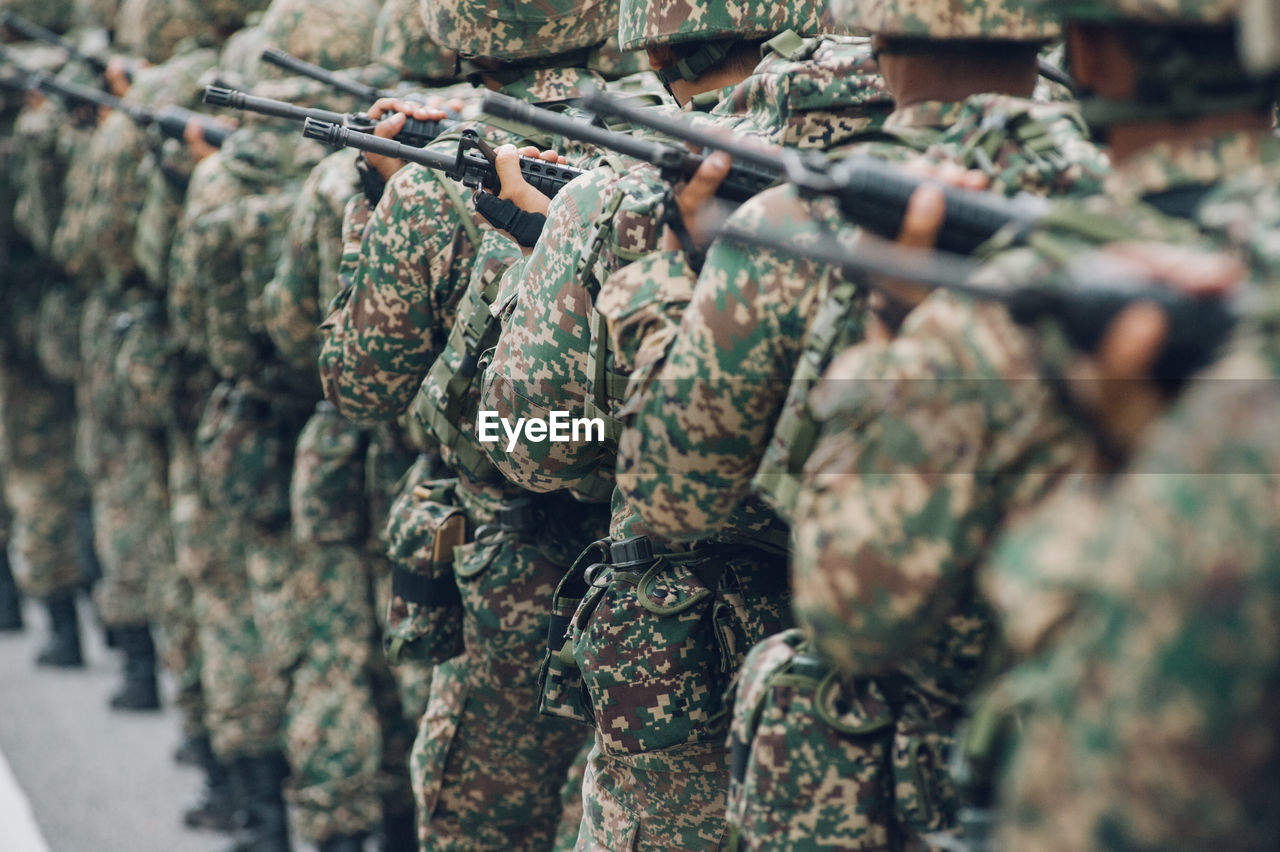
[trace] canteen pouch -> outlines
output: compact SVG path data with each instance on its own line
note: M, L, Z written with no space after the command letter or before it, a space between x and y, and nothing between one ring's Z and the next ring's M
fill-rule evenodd
M604 591L604 585L595 585L590 581L608 570L609 542L604 540L592 543L575 561L558 585L552 599L551 616L548 627L546 653L539 674L540 713L590 725L594 724L590 703L574 652L575 639L581 634L581 624L587 620Z
M325 544L360 544L368 534L367 502L359 498L364 494L368 431L341 417L332 403L321 401L306 424L298 441L290 491L291 513L295 541Z
M715 615L717 600L713 585L705 584L695 569L714 562L705 555L636 553L620 561L618 550L636 539L613 544L613 569L591 585L603 584L589 611L582 607L574 625L576 638L574 655L604 749L614 753L639 754L723 736L723 729L714 724L723 714L723 689L728 675Z
M392 585L384 643L388 661L392 666L408 659L437 664L456 656L463 651L462 606L453 570L455 549L465 544L468 531L466 513L457 504L455 478L422 483L403 493L393 506L387 527L390 544L388 553L392 566Z
M810 836L813 850L890 848L894 816L893 779L888 769L894 731L894 714L878 681L865 678L841 680L827 661L816 653L795 628L773 636L753 648L741 668L736 689L730 735L731 767L727 814L730 852L769 845L770 838L785 837L800 819L817 819ZM821 802L824 808L815 814L813 802Z

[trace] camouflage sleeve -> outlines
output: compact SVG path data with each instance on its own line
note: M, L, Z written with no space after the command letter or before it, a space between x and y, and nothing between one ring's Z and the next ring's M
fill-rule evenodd
M590 225L600 209L604 191L615 175L609 170L597 170L566 187L552 202L542 237L522 268L519 264L508 274L521 274L516 298L484 378L481 408L513 422L521 418L547 418L552 411L569 411L573 417L582 417L587 390L587 361L591 338L592 297L579 278L577 265L589 240ZM491 459L509 479L533 491L549 491L580 486L582 478L598 469L605 447L595 442L498 442L483 445Z
M810 396L810 407L821 426L821 439L807 465L795 519L794 605L798 618L845 671L861 673L889 670L912 657L963 597L992 531L1008 511L1036 500L1081 456L1074 428L1034 369L1036 356L1028 335L1013 324L1002 307L990 304L975 305L939 292L914 310L893 342L860 344L837 358Z
M413 165L401 169L388 183L383 197L365 229L359 261L350 274L351 287L324 325L325 335L321 345L320 368L326 396L350 420L369 423L392 419L406 409L444 340L474 252L457 212L433 172Z
M676 337L656 376L629 408L636 412L619 443L618 485L651 527L661 535L686 540L704 538L720 529L747 493L787 392L813 305L822 288L818 267L799 257L717 243L711 248ZM730 221L747 228L774 229L803 245L803 234L813 226L803 205L786 187L759 195L739 209ZM677 279L691 274L682 254L659 253L623 269L618 275Z
M1019 578L1068 559L1086 568L1094 586L1062 642L1044 659L1014 672L1015 692L1034 689L1019 747L1009 769L1002 848L1033 848L1050 837L1058 848L1201 849L1267 849L1280 834L1280 815L1274 807L1280 659L1280 527L1275 520L1280 498L1280 461L1274 429L1280 414L1276 353L1241 346L1189 389L1092 516L1095 526L1083 528L1073 517L1044 513L1003 539L991 567L994 574Z

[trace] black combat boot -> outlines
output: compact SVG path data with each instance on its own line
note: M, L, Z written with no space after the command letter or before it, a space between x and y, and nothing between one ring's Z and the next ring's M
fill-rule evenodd
M418 849L417 824L415 815L412 810L395 812L384 812L380 834L380 852L414 852Z
M19 632L24 628L21 605L21 596L15 580L12 574L7 548L7 541L0 548L0 632Z
M366 835L338 835L327 839L321 842L318 848L318 852L364 852Z
M47 643L39 652L36 659L37 665L53 667L84 667L79 628L78 615L75 602L74 593L65 593L45 600L50 620L50 637Z
M190 828L230 833L242 826L237 823L236 805L233 799L231 783L227 769L214 755L207 737L194 737L189 740L193 757L204 773L204 787L200 801L193 807L185 811L183 817L184 824Z
M240 840L228 852L290 852L288 818L283 797L282 785L286 772L285 760L278 754L243 759L236 768L243 773L246 817L243 821L247 824Z
M149 625L113 628L125 656L123 673L124 677L122 688L110 699L111 709L139 711L159 709L160 705L157 684L155 648Z

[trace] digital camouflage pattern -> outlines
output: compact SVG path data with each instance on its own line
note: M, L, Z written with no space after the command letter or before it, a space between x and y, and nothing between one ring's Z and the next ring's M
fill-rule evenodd
M510 62L547 57L597 45L614 35L617 21L618 0L433 0L420 0L420 13L430 39L436 44L469 57L484 57Z
M371 53L373 60L390 66L400 79L416 81L448 81L456 77L458 58L456 51L437 45L428 37L423 19L418 10L418 0L386 0L375 23Z
M833 12L842 23L869 32L889 36L934 39L983 39L1025 41L1049 41L1058 35L1059 28L1051 17L1040 15L1027 7L1036 5L1025 0L833 0Z
M1243 0L1022 0L1041 14L1067 20L1088 20L1111 21L1122 19L1161 25L1198 24L1227 24L1238 19Z
M726 39L741 40L766 37L789 29L803 35L812 35L822 32L823 3L805 1L781 3L748 0L732 3L718 3L705 0L620 0L618 42L623 51L637 50L652 46Z
M767 512L747 510L704 539L727 543L691 553L696 570L662 564L595 583L599 594L563 615L575 615L562 649L553 646L545 667L544 711L595 723L596 747L589 758L584 795L587 801L578 848L710 848L724 843L724 804L728 783L724 691L748 647L789 624L779 560L740 542L767 549L784 541ZM507 417L543 416L552 409L620 416L623 392L616 386L640 364L653 362L669 342L690 291L642 276L617 284L632 269L643 268L657 246L666 188L651 169L628 166L624 178L604 168L568 187L553 201L543 238L524 267L519 290L486 376L484 405ZM745 83L723 92L708 117L720 125L812 147L865 130L886 113L887 97L870 68L865 44L809 40L783 55L772 52ZM595 487L591 479L607 481L614 444L525 444L509 453L502 444L486 448L505 474L539 489ZM650 534L657 552L679 552L685 548L652 532L624 499L614 496L611 538ZM592 357L605 366L608 388L589 363ZM636 587L639 574L660 587L647 592Z
M332 70L361 66L369 62L373 31L382 3L378 0L273 0L257 25L267 45L276 47L304 60ZM288 76L289 72L261 62L257 74L259 81Z

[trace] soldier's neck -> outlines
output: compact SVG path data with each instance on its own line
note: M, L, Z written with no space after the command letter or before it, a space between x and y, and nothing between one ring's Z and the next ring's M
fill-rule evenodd
M978 94L1002 94L1020 97L1030 97L1034 91L1038 72L1033 53L1030 63L1022 62L1015 66L1002 62L989 64L975 63L970 59L945 56L897 55L885 53L878 59L882 74L893 96L897 108L903 108L926 102L958 103Z
M1271 115L1248 112L1234 112L1220 115L1208 116L1189 121L1152 121L1113 125L1107 130L1106 137L1113 163L1119 167L1129 158L1159 144L1176 147L1193 148L1205 140L1231 133L1268 134L1272 132Z

